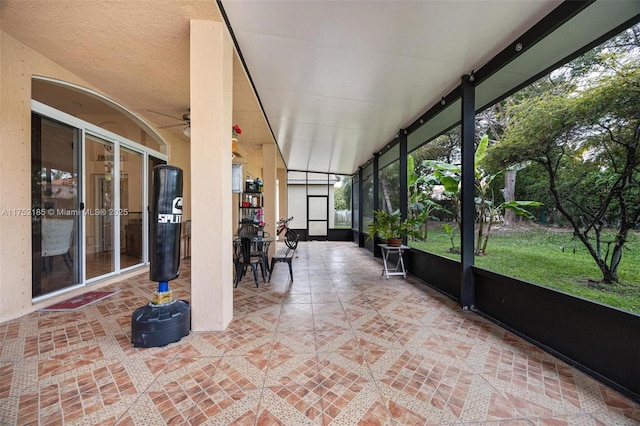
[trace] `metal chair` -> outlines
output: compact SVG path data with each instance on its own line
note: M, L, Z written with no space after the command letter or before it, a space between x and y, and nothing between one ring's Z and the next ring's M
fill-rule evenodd
M256 225L252 224L243 224L238 228L237 235L240 237L253 237L258 235L258 228Z
M270 282L273 270L276 263L283 262L287 263L288 265L291 280L293 283L292 260L294 255L297 248L298 243L299 239L299 235L292 231L291 233L287 232L285 239L285 244L287 248L284 254L272 256L270 265L269 270L269 277L268 281Z
M268 251L269 241L254 241L248 237L242 237L234 241L234 253L235 275L235 280L234 287L236 287L246 272L247 267L251 267L256 285L259 288L258 279L258 266L260 267L263 280L266 283L266 273L267 267L265 253ZM252 246L260 247L254 253Z
M237 236L241 238L243 237L247 237L251 238L254 243L252 246L252 250L251 252L252 256L258 256L263 253L266 257L266 253L264 252L262 244L257 244L262 241L262 238L266 238L271 235L267 232L263 231L261 228L254 224L243 224L239 227L237 232ZM265 264L265 270L267 265Z

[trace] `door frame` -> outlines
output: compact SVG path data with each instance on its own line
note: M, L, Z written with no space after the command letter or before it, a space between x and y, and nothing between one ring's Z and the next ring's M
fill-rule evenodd
M80 282L71 286L32 298L33 302L44 300L120 273L149 264L148 249L148 219L145 214L142 215L143 227L143 254L141 263L124 268L120 268L119 250L120 246L120 217L116 215L113 220L111 241L114 246L114 271L88 279L86 277L87 248L86 241L86 225L85 212L82 207L86 205L88 185L94 184L91 175L87 176L87 171L85 155L86 136L89 135L113 143L114 149L114 159L120 159L120 147L125 147L143 155L142 160L142 195L143 211L148 211L148 196L150 183L148 177L148 157L154 157L167 163L168 155L125 138L121 136L39 102L31 99L31 111L46 118L60 122L79 130L80 136L80 159L78 185L79 202L80 206L78 229L79 239L78 244L79 256ZM120 190L119 185L114 185L114 206L120 206ZM114 161L114 176L118 177L119 183L120 169L119 161Z
M329 195L315 195L307 194L307 239L311 241L311 240L322 241L328 241L329 222ZM311 219L311 215L310 200L313 198L322 198L326 200L326 208L324 212L324 218L320 219ZM311 223L316 223L319 222L326 222L326 231L324 235L311 235ZM318 213L315 209L313 213Z

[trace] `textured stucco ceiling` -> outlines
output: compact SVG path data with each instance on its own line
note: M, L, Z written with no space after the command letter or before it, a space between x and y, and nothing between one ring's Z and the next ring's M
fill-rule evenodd
M1 0L0 5L1 30L67 69L92 85L102 93L138 115L150 124L162 127L181 123L171 117L181 117L189 108L190 99L189 84L189 36L191 19L222 21L217 4L212 0L182 1L178 0L140 1L47 0L43 1L21 0ZM241 62L234 56L234 123L240 123L243 130L241 146L245 161L262 162L261 144L275 143ZM169 129L184 139L181 125ZM65 99L67 105L73 105L73 99ZM85 109L90 105L83 101Z

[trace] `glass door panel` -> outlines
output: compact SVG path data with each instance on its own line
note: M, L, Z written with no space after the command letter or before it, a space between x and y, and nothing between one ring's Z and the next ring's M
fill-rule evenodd
M142 220L143 198L143 154L134 151L121 146L120 151L120 206L117 211L120 218L120 268L126 268L143 262L143 224Z
M37 297L78 284L80 280L79 228L80 224L78 189L79 163L79 130L75 128L32 113L32 173L31 186L32 260L32 297Z
M115 203L114 180L114 144L90 135L85 136L85 161L86 193L84 217L86 224L85 228L86 258L86 278L90 279L115 271L115 242L114 238L115 212L118 207Z

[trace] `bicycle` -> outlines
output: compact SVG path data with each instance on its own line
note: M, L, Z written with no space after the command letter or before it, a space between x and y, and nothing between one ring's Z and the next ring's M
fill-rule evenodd
M285 239L285 243L289 248L294 249L293 245L297 245L297 241L298 237L297 233L290 229L288 225L293 218L293 216L286 219L282 218L277 221L277 229L276 234L279 238L284 232Z

